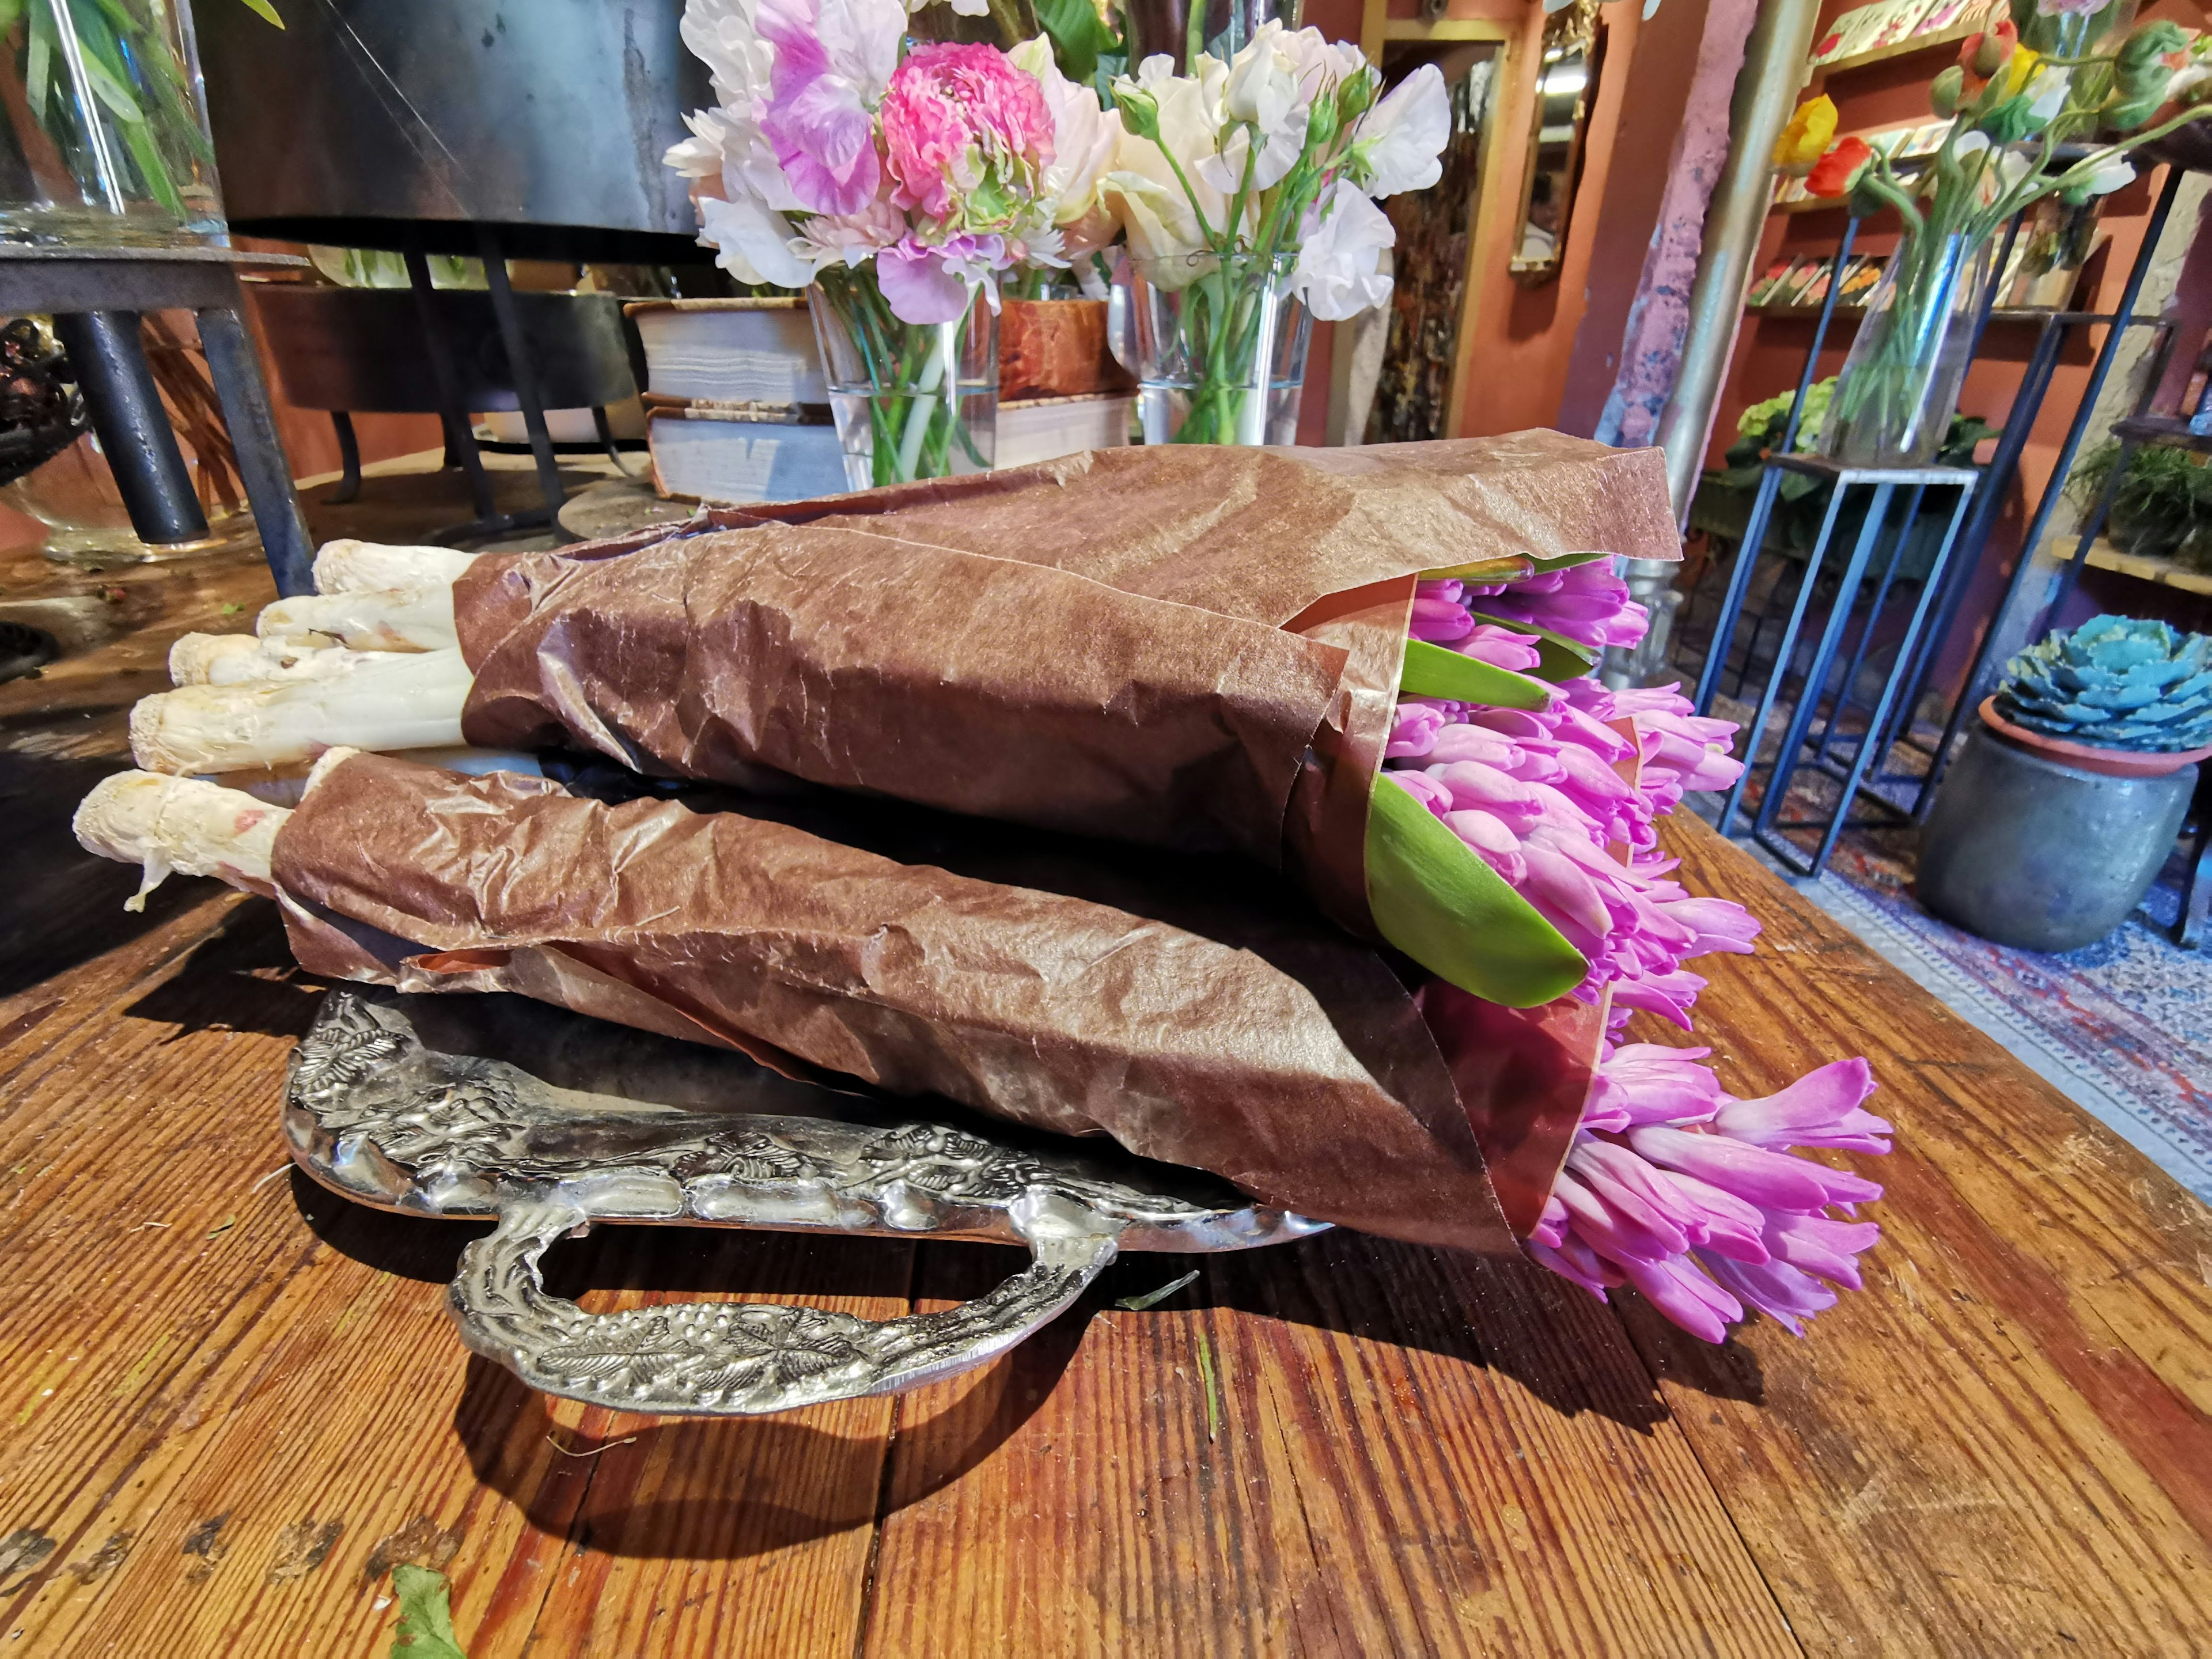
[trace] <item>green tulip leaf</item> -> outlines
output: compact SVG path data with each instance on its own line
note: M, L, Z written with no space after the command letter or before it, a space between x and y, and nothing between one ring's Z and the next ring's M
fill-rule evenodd
M1564 995L1584 978L1589 963L1567 939L1422 803L1385 776L1376 779L1370 806L1364 856L1370 910L1381 937L1431 973L1476 997L1511 1007L1535 1007Z
M1547 707L1553 694L1544 682L1425 641L1408 641L1401 682L1401 694L1534 711Z
M1425 569L1419 573L1420 580L1470 580L1483 584L1522 580L1534 573L1534 561L1515 556Z
M1604 551L1581 551L1533 560L1534 568L1533 574L1539 575L1547 574L1613 557L1611 553Z
M1597 650L1534 623L1473 611L1476 622L1504 628L1529 637L1543 654L1534 672L1538 678L1555 683L1585 676L1594 668L1601 653Z
M242 0L243 3L270 23L281 29L285 27L283 21L270 0Z

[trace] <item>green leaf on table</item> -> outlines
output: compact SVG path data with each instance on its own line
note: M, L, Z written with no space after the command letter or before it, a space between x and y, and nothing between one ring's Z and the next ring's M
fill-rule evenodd
M272 25L281 29L285 27L283 21L270 0L241 0L247 7Z
M1533 710L1547 707L1553 693L1542 681L1510 671L1422 641L1408 641L1400 687L1402 695L1434 697L1488 706Z
M451 1625L448 1583L442 1573L409 1564L395 1567L392 1579L399 1609L399 1621L389 1659L467 1659L456 1639Z
M1538 1006L1567 993L1585 976L1589 963L1562 934L1417 799L1384 775L1375 780L1367 825L1365 862L1370 908L1382 937L1426 969L1473 995L1510 1007Z
M1532 638L1542 655L1534 672L1538 678L1553 683L1583 677L1595 666L1601 653L1595 649L1534 623L1470 610L1477 623L1504 628Z

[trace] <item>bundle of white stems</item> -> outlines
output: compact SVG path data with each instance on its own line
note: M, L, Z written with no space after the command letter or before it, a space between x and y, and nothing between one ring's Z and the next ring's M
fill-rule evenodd
M314 564L317 593L274 603L259 613L254 635L185 635L173 646L168 663L175 690L143 698L131 713L131 735L134 758L147 771L264 785L296 774L327 749L340 746L381 751L460 750L460 714L473 678L458 647L452 585L473 556L440 547L396 547L340 540L325 545ZM441 764L467 763L468 757L441 757ZM502 758L534 771L526 757ZM479 754L477 770L495 763Z
M457 645L452 586L474 556L441 547L388 546L344 539L325 544L314 562L315 594L276 602L259 613L254 635L186 634L173 644L168 663L175 690L141 699L131 714L131 751L140 769L103 781L79 808L74 828L88 851L143 866L146 876L131 908L170 872L218 876L246 890L268 891L270 849L289 808L340 756L357 750L408 751L424 763L470 772L539 770L534 757L465 745L459 721L473 678Z

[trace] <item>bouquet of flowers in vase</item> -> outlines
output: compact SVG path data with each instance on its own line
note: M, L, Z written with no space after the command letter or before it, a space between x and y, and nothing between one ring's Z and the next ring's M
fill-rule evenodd
M1847 465L1922 465L1932 459L1948 427L1971 347L1972 319L1986 284L1988 249L1995 231L2035 202L2055 193L2071 204L2121 188L2135 176L2125 155L2206 112L2191 109L2148 126L2189 69L2189 35L2174 23L2153 21L2117 36L2118 7L2068 0L2014 0L2010 16L1963 42L1959 58L1929 88L1933 112L1952 121L1940 148L1917 176L1900 176L1893 158L1858 137L1835 137L1837 110L1824 95L1801 106L1776 147L1777 167L1805 173L1813 196L1847 199L1856 217L1894 208L1904 222L1899 246L1871 297L1830 409L1822 453Z
M1343 319L1388 300L1393 228L1373 200L1436 183L1451 121L1441 71L1425 64L1388 94L1358 50L1268 21L1227 62L1202 54L1188 76L1176 76L1168 56L1152 56L1113 88L1125 132L1103 191L1126 228L1134 278L1136 343L1148 441L1285 443L1292 441L1310 319Z
M686 118L695 137L669 151L668 163L696 182L703 239L720 248L719 263L743 282L807 289L852 483L855 488L988 468L992 459L998 362L994 321L999 275L1018 264L1065 265L1072 254L1111 241L1115 226L1098 204L1098 184L1115 153L1121 126L1092 91L1061 76L1042 38L1006 52L993 46L911 42L902 0L688 0L683 38L710 68L715 106Z

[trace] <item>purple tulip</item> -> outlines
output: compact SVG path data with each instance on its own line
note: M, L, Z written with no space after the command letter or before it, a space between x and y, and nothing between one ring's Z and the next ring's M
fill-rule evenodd
M1437 735L1446 728L1449 716L1434 705L1411 701L1401 701L1395 708L1392 731L1385 749L1385 758L1411 758L1431 755Z
M1464 761L1428 767L1426 775L1449 790L1455 809L1488 811L1520 831L1534 826L1541 817L1545 804L1534 793L1536 786L1524 785L1498 768L1476 761Z
M1431 765L1445 764L1461 761L1477 762L1509 773L1523 760L1524 751L1517 743L1499 733L1472 724L1456 723L1441 728L1428 750Z
M1755 1100L1732 1100L1718 1113L1715 1126L1734 1139L1762 1148L1819 1147L1873 1153L1887 1152L1893 1126L1860 1107L1875 1087L1864 1059L1853 1057L1817 1069L1775 1095Z
M1696 1063L1711 1054L1709 1049L1639 1043L1612 1046L1597 1067L1592 1091L1592 1108L1619 1117L1620 1127L1657 1123L1678 1125L1709 1121L1727 1099L1711 1068Z
M1725 1133L1692 1132L1663 1126L1644 1126L1626 1132L1630 1146L1653 1163L1697 1177L1768 1209L1804 1212L1818 1211L1828 1204L1870 1201L1881 1196L1881 1188L1853 1174L1741 1142Z
M1717 1345L1726 1340L1728 1325L1743 1317L1741 1304L1684 1258L1678 1256L1655 1262L1621 1262L1620 1267L1626 1279L1670 1321L1703 1340Z
M1385 770L1382 775L1420 801L1436 817L1443 818L1452 810L1450 792L1439 783L1419 771Z
M1439 643L1464 640L1475 628L1474 619L1464 607L1449 599L1417 596L1413 604L1408 631L1413 640Z
M1492 624L1475 624L1470 616L1470 632L1452 648L1495 666L1516 672L1527 672L1539 667L1542 659L1541 652L1526 635Z
M1570 1237L1556 1246L1548 1246L1532 1239L1526 1248L1539 1263L1583 1287L1601 1302L1608 1300L1607 1289L1626 1282L1620 1271L1603 1261L1578 1240Z
M1766 1313L1796 1336L1803 1336L1802 1322L1834 1305L1838 1298L1835 1292L1788 1263L1773 1261L1757 1265L1729 1260L1715 1252L1702 1249L1695 1253L1699 1262L1720 1285L1741 1301Z
M1836 1221L1821 1215L1797 1214L1770 1217L1763 1237L1771 1257L1847 1288L1856 1290L1863 1288L1856 1257L1879 1239L1880 1227L1872 1223Z

